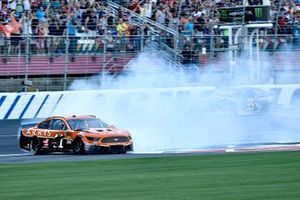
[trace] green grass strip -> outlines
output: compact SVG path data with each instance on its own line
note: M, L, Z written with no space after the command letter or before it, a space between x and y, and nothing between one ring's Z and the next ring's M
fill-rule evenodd
M136 199L148 200L173 199L230 200L287 200L300 199L300 152L274 152L270 153L231 154L213 155L187 156L170 157L111 160L83 161L54 163L18 164L0 164L0 199L20 199L24 200L43 199L67 200L72 199Z

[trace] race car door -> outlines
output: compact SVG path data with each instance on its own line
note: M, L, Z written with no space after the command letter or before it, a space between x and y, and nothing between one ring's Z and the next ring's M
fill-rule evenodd
M54 137L53 145L54 149L55 147L59 148L63 148L63 138L65 138L66 128L67 127L63 120L59 119L52 119L51 122L50 127L51 133Z

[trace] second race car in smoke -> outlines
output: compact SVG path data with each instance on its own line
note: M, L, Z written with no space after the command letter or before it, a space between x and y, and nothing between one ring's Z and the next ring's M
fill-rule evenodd
M244 115L263 114L268 112L273 106L274 97L271 92L267 92L257 88L244 87L242 88L222 88L214 90L211 90L203 92L199 99L197 103L197 107L198 111L203 111L215 114L222 115Z

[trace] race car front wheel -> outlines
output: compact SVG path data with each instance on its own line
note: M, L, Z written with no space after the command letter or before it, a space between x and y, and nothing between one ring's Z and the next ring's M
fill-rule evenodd
M84 154L86 153L85 149L85 145L82 141L82 140L78 138L78 139L75 140L73 144L73 152L76 154Z

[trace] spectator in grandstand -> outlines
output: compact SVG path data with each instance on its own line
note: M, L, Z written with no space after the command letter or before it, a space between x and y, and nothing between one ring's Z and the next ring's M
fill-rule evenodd
M8 11L9 12L6 6L6 5L5 3L0 11L0 24L4 25L8 23L9 21L9 15Z
M44 53L44 52L48 46L49 42L48 41L48 36L49 32L48 25L46 22L46 20L40 20L38 26L36 30L36 34L37 38L36 44L38 53Z
M32 34L35 35L36 35L36 30L38 26L39 22L39 21L34 12L31 14L32 21L31 19Z
M96 13L97 18L99 19L104 15L106 15L105 10L104 3L102 2L94 2L93 5L94 9Z
M69 40L68 52L71 54L71 61L75 62L75 57L77 42L76 32L77 32L76 30L78 25L75 20L70 20L72 21L68 22L67 27L67 36Z
M168 26L169 28L177 31L178 29L179 24L179 20L176 14L176 12L171 12L173 11L169 12L168 13L167 17L168 21Z
M10 37L13 35L20 35L21 27L22 29L22 24L18 21L14 11L10 12L9 10L10 14L9 15L10 23L9 21L6 25L0 24L0 32L2 32L6 35L5 36L9 38Z
M195 52L193 46L193 44L188 40L186 40L184 46L183 51L181 53L183 58L182 63L185 64L191 64L195 62L194 56L195 58Z
M23 4L22 0L17 0L16 11L15 9L16 13L16 14L18 17L22 17L24 11Z
M108 30L106 35L105 35L106 51L111 53L115 51L115 41L112 35L112 32L109 30Z
M146 17L150 19L152 15L152 0L146 0L146 2L142 5L143 11L141 14L141 15Z
M35 14L36 18L40 21L45 20L46 14L43 7L41 6L37 12Z
M166 11L168 11L164 8L166 8L165 5L159 5L159 7L156 12L155 15L155 21L160 24L165 25L166 23Z
M25 13L26 11L30 11L31 9L31 4L29 0L23 0L23 5Z
M298 4L295 4L295 8L296 14L299 14L300 12L300 3L296 3Z
M12 10L16 10L17 2L17 0L8 0L7 2L8 8Z
M188 21L183 25L184 27L183 31L182 31L185 36L192 36L194 32L194 21L193 17L189 16L191 17L188 17Z
M27 37L32 35L32 15L30 11L25 11L23 14L22 18L21 16L20 22L22 25L22 34L23 38L27 38Z
M117 31L119 36L122 36L127 34L128 28L129 27L127 21L125 21L122 19L120 19L117 26Z
M125 8L122 7L122 8L118 10L118 16L117 17L118 19L125 18L125 16L128 14L125 12Z
M198 15L195 16L195 20L196 20L194 28L195 30L195 35L198 36L204 35L204 34L206 27L206 20L205 15L204 13L200 13L202 14L198 17L197 17Z
M15 14L15 11L12 11L10 15L11 22L10 22L5 26L6 28L10 26L11 24L11 30L10 37L8 37L10 40L11 53L18 53L18 52L20 45L21 37L21 33L22 25L19 20L19 16Z
M106 16L107 15L103 14L98 21L98 26L97 24L98 30L98 35L104 35L107 29L107 23Z
M135 25L134 27L133 25L130 33L131 37L130 35L130 44L132 44L132 50L140 50L142 41L141 36L144 35L143 31L141 27Z
M51 58L49 59L53 59L54 53L55 53L57 48L59 45L61 38L58 37L60 29L58 19L55 17L50 20L48 28L49 30L49 43L50 41L49 48Z
M117 42L118 46L120 51L126 51L124 50L128 49L128 43L129 39L128 37L130 33L131 28L129 24L127 19L125 17L123 21L123 19L120 19L118 24L116 28L118 33Z
M58 0L55 0L51 1L50 5L52 10L53 10L54 13L60 13L62 10L62 3Z
M38 0L34 0L36 1L31 1L31 7L32 11L37 12L42 5L42 3Z
M159 7L159 3L157 3L153 1L152 2L152 7L151 5L152 10L151 19L155 21L155 14Z
M65 53L65 48L66 50L65 43L65 37L67 26L66 28L67 20L65 16L60 16L58 20L58 27L59 27L57 35L58 36L57 39L58 39L57 44L58 44L56 49L56 53L59 54L57 55Z
M85 29L88 33L91 36L95 36L97 33L97 29L98 21L95 11L91 10L89 10L88 15L85 21Z
M142 8L140 4L143 2L141 0L140 2L137 0L132 0L128 8L130 8L128 9L137 13L137 14L141 14L141 10Z
M294 22L293 27L293 38L295 43L293 44L297 46L300 44L300 25L298 20Z
M115 18L112 12L109 12L108 16L107 17L107 23L108 29L112 29L110 28L113 27L115 24Z

